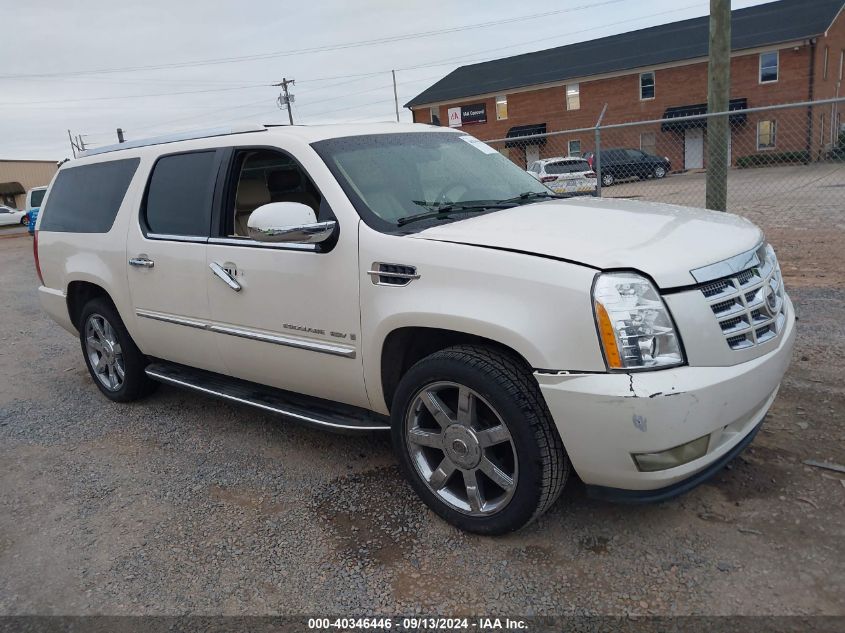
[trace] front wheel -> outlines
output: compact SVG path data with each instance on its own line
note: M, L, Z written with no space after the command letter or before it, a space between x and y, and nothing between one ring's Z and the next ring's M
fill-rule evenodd
M666 168L661 165L659 165L654 168L653 176L658 179L665 177L666 173Z
M538 386L529 369L513 358L484 347L457 346L433 354L416 363L403 377L397 389L392 408L392 439L404 474L423 501L443 519L464 530L484 534L500 534L519 529L546 511L559 496L569 472L569 461Z
M28 222L28 220L26 217L22 217L20 222L21 226L27 226Z
M602 186L608 187L612 185L615 181L614 176L610 173L603 173L602 176Z

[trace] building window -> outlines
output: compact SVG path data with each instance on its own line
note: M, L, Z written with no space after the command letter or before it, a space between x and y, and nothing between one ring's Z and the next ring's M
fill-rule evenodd
M566 106L567 110L576 110L580 109L580 84L576 83L566 85Z
M764 83L777 82L779 73L779 55L778 51L760 53L759 58L759 82Z
M507 95L497 95L496 98L496 112L497 120L505 120L508 118L507 99Z
M770 149L776 147L776 121L770 120L763 120L757 122L757 149Z
M440 125L439 111L439 107L430 107L430 119L432 124L436 125Z
M655 98L655 73L653 72L640 73L640 100L647 100Z
M568 141L568 156L576 156L581 157L581 141L578 139Z
M823 80L827 80L828 76L829 60L829 47L825 46L824 52L823 63Z
M656 136L655 132L644 132L640 134L640 149L645 152L651 154L656 154Z

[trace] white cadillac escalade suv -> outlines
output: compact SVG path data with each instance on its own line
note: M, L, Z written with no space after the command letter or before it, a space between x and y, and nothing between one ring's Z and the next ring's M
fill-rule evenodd
M424 502L441 517L465 530L493 535L516 529L543 513L558 497L572 467L595 497L634 501L663 500L703 482L751 442L773 400L790 359L796 322L774 252L757 227L737 216L654 203L596 198L561 200L501 154L462 132L420 125L383 124L315 127L251 127L156 139L96 150L63 166L51 184L37 224L35 251L43 307L60 325L77 336L94 383L106 397L121 402L142 398L160 381L278 413L301 422L339 431L390 431L402 471Z

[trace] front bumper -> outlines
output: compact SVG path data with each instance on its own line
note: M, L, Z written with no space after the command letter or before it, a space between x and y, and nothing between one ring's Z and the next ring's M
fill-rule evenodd
M618 499L658 500L684 492L713 474L751 441L773 401L790 360L795 336L794 310L788 303L786 324L777 347L766 355L734 366L720 367L690 367L625 374L554 374L539 372L535 374L573 466L594 496ZM708 450L703 456L679 466L652 472L642 472L636 466L632 454L664 451L691 441L709 434ZM629 491L655 491L638 494Z

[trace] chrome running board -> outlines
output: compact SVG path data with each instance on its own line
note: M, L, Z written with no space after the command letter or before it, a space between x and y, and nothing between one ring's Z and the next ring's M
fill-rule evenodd
M389 418L364 409L273 388L207 371L167 362L154 362L146 367L146 375L157 381L188 389L233 402L243 404L281 415L303 424L339 433L352 433L390 430Z

